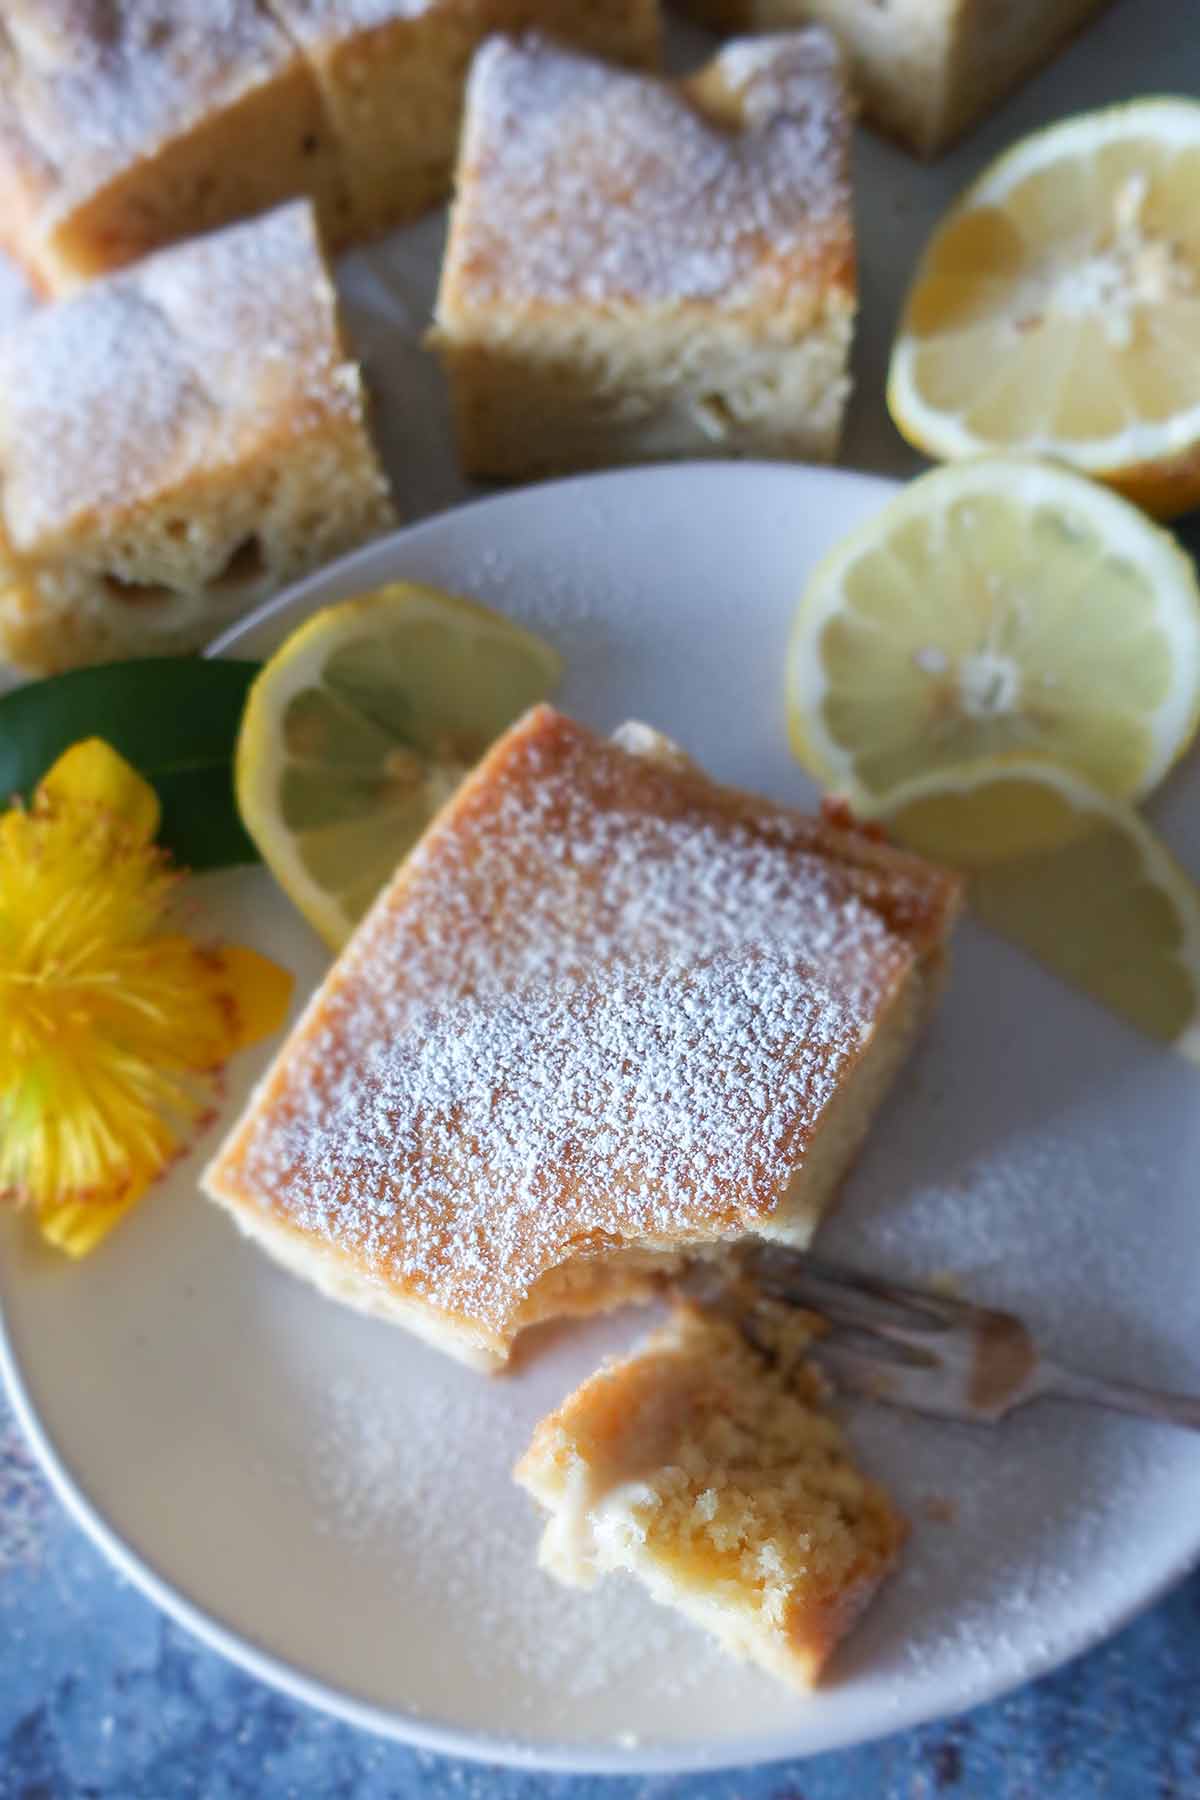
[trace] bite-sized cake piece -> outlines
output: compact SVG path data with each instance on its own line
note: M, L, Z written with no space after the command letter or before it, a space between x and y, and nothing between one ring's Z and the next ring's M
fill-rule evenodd
M886 0L719 0L675 0L683 11L718 30L775 32L817 21L836 33L849 59L853 83L868 118L924 156L935 155L980 118L1008 91L1047 60L1108 0Z
M813 31L731 44L700 73L677 85L607 67L533 39L490 41L472 67L450 234L431 339L449 375L462 463L473 475L525 476L598 464L705 454L828 459L836 447L849 385L847 366L856 302L848 155L849 113L839 54L827 33Z
M337 305L308 204L300 201L262 218L166 251L65 301L45 306L0 340L0 651L26 670L52 671L87 662L196 649L273 590L387 526L392 517L387 488L365 426L360 376L339 331Z
M624 1569L642 1580L652 1595L714 1634L724 1647L797 1688L810 1688L837 1642L852 1628L897 1559L907 1528L882 1489L859 1473L840 1427L824 1406L824 1383L803 1357L813 1321L780 1310L755 1317L755 1332L770 1349L770 1358L748 1343L733 1322L682 1304L633 1356L604 1366L541 1423L514 1477L550 1514L538 1556L543 1567L569 1585L589 1587L604 1573Z
M274 13L312 58L340 144L351 203L351 230L356 237L371 236L440 202L449 192L461 118L464 83L473 54L490 33L536 27L596 54L635 64L656 61L660 26L658 0L414 0L271 0Z
M54 292L134 260L154 249L306 193L314 197L326 228L336 232L344 222L346 200L334 137L327 125L315 75L301 51L255 0L221 0L214 6L191 0L6 0L0 19L0 240Z
M715 783L689 766L627 751L544 706L511 728L443 810L347 946L205 1179L208 1190L268 1250L336 1297L399 1322L479 1367L497 1367L522 1329L545 1318L599 1310L648 1293L659 1275L750 1232L805 1243L913 1041L930 1002L959 900L957 881L915 859Z

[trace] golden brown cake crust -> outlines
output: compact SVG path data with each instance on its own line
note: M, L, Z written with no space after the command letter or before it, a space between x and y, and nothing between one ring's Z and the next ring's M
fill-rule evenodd
M63 535L87 526L101 513L135 516L219 459L233 463L324 425L331 416L356 413L361 403L357 374L339 337L335 300L308 208L301 202L270 216L162 253L132 270L36 313L0 356L0 443L4 521L11 542L22 553L39 553Z
M770 1220L873 1031L900 999L911 962L895 940L880 943L852 993L824 980L809 961L771 948L730 950L691 964L621 962L594 979L547 982L496 1000L465 999L362 1042L336 1013L294 1049L291 1079L270 1096L271 1121L211 1177L215 1192L265 1194L289 1221L334 1243L395 1291L408 1291L499 1347L520 1327L539 1282L572 1264L632 1248L663 1254L740 1236Z
M168 0L141 0L141 4L113 4L113 0L5 0L2 39L6 70L5 92L52 167L56 186L66 194L88 189L241 88L277 73L293 54L285 39L251 0L220 0L210 11ZM72 166L65 151L86 148L86 166Z
M549 708L538 708L503 739L437 820L354 937L205 1181L252 1229L264 1218L396 1296L415 1299L460 1327L469 1343L499 1357L528 1318L540 1282L623 1249L664 1253L765 1225L850 1076L897 1008L905 1046L919 959L941 947L957 906L957 885L923 865L609 744ZM554 1311L591 1310L604 1299L556 1290Z

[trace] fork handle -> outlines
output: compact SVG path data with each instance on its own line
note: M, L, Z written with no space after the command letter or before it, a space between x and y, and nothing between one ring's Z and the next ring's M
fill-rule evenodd
M1101 1379L1053 1364L1043 1363L1037 1384L1038 1395L1087 1403L1200 1431L1200 1397L1180 1395L1144 1388L1130 1383Z

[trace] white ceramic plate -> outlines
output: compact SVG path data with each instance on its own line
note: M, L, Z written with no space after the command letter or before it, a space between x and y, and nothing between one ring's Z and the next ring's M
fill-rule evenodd
M4 1364L15 1402L63 1498L112 1558L179 1620L268 1681L373 1729L453 1752L570 1769L677 1769L824 1750L968 1706L1045 1670L1112 1628L1181 1572L1200 1549L1200 1439L1100 1414L1046 1407L995 1431L938 1425L864 1405L851 1414L863 1458L891 1484L915 1523L906 1564L835 1664L828 1686L808 1701L722 1658L698 1635L618 1578L586 1596L559 1589L533 1567L538 1521L507 1475L536 1418L644 1322L624 1317L562 1334L518 1375L488 1381L392 1329L340 1310L268 1263L195 1188L213 1134L90 1262L75 1268L41 1254L19 1220L6 1220L0 1256ZM1007 948L965 929L947 1004L874 1134L824 1242L894 1272L951 1270L973 1290L1020 1308L1057 1349L1099 1369L1200 1388L1200 1112L1195 1069L1150 1048ZM603 729L636 715L666 728L720 775L802 804L814 797L785 749L780 671L792 605L812 559L891 491L877 478L801 469L707 466L605 476L525 491L450 514L368 549L279 602L222 648L261 657L315 606L400 574L474 593L547 633L567 657L562 704ZM321 973L324 955L262 872L206 877L203 896L215 925L295 967L302 994ZM1165 822L1182 853L1200 849L1200 789L1194 767L1175 780ZM231 1119L264 1057L239 1061L225 1114Z

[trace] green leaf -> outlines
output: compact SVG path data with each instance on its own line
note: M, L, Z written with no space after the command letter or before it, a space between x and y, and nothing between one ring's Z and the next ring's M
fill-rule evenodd
M79 670L26 685L0 696L0 802L17 795L28 799L47 768L71 745L92 735L103 738L154 785L164 809L159 841L190 869L207 869L258 860L258 854L241 823L234 798L232 762L246 694L260 664L189 656L138 660Z

